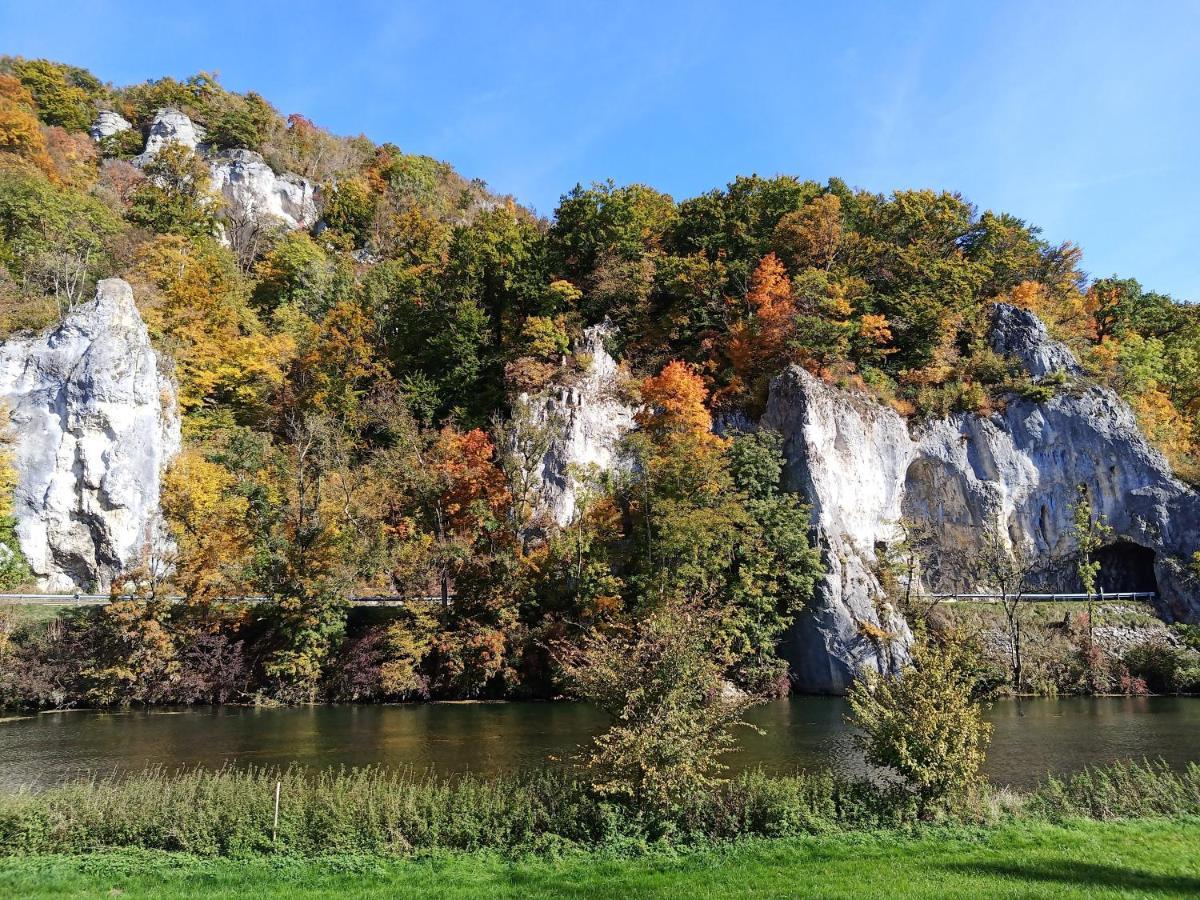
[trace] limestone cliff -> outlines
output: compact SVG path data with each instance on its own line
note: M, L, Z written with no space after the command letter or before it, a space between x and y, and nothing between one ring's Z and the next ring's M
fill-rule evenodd
M134 304L132 288L120 278L100 281L95 298L72 311L60 324L34 338L15 338L0 346L0 401L8 411L18 483L14 502L20 545L42 589L53 591L103 589L117 576L164 547L159 502L162 471L180 445L180 425L173 384L161 372L145 326Z
M800 367L793 367L773 382L763 424L784 436L785 488L801 493L812 506L812 522L826 571L809 606L789 631L782 650L790 665L793 684L802 692L842 693L862 668L894 674L908 659L909 628L887 600L876 573L878 550L898 539L904 478L913 447L904 420L895 412L866 398L827 385Z
M521 397L525 417L536 427L548 429L550 433L546 448L534 465L539 501L550 518L561 527L572 521L577 506L578 474L591 467L605 472L619 464L619 442L633 427L634 410L620 399L619 366L604 345L611 332L610 327L602 324L586 329L582 339L573 350L582 370L569 384L557 384L537 398Z
M831 386L795 367L773 382L764 424L784 434L789 487L804 494L813 507L813 523L828 568L811 607L793 627L785 647L798 689L839 694L863 665L889 672L904 660L910 633L885 600L876 572L882 551L898 539L900 518L928 524L933 540L927 572L928 588L944 591L986 589L991 585L971 583L967 561L995 534L1005 545L1049 563L1042 577L1048 590L1077 590L1070 534L1072 507L1083 484L1095 509L1114 528L1109 546L1100 551L1102 587L1109 591L1157 591L1160 614L1169 619L1200 620L1200 592L1184 563L1200 546L1200 495L1174 478L1164 458L1146 443L1129 408L1109 389L1084 383L1078 363L1064 345L1050 339L1040 321L1029 312L998 304L993 319L992 347L1021 362L1035 378L1062 372L1070 382L1045 404L1013 397L1002 411L989 416L958 414L920 426L913 435L900 415L866 398Z
M187 115L176 109L164 108L157 111L148 132L143 152L133 159L134 164L140 167L152 160L165 146L172 143L179 144L191 150L198 150L205 137L204 130L193 123ZM101 124L98 118L96 128Z
M1100 551L1100 586L1109 591L1156 591L1163 617L1191 621L1200 619L1200 591L1184 565L1200 546L1200 495L1174 477L1166 460L1146 442L1129 407L1111 389L1076 381L1044 404L1013 397L1002 411L988 417L961 414L927 425L919 433L919 450L905 478L905 513L933 524L946 561L978 551L988 530L1000 530L1006 540L1028 557L1043 560L1048 565L1040 580L1048 590L1079 590L1072 554L1072 508L1082 484L1095 513L1103 516L1113 530L1109 546ZM1047 339L1042 329L1040 339L1025 340L1021 354L1031 374L1079 373L1078 364L1063 346ZM996 343L1012 345L1012 329L1025 330L1030 313L999 305L993 330ZM963 580L952 564L938 565L936 556L930 579L935 589L961 590Z
M132 124L117 113L109 110L104 110L99 113L89 132L91 137L98 142L105 138L132 128Z
M233 218L257 221L273 220L288 228L309 228L317 222L317 190L311 182L299 176L289 174L277 175L258 153L243 149L229 151L212 160L210 167L213 190L221 193Z
M233 149L214 154L208 159L212 190L222 196L225 204L225 218L234 229L274 225L291 229L311 227L317 223L319 194L317 186L307 179L290 173L276 174L259 153L247 149ZM196 152L211 155L204 143L205 131L180 110L164 108L157 111L150 125L143 152L133 159L135 166L146 166L167 144L176 143ZM130 123L111 111L100 112L90 131L96 141L131 127Z

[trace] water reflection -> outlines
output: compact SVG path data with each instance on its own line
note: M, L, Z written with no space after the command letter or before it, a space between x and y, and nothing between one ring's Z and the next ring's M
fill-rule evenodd
M601 714L583 704L446 704L407 706L324 706L274 710L231 707L113 713L81 712L52 713L0 722L0 784L7 786L49 782L85 771L106 772L156 766L225 765L397 765L448 774L467 771L488 774L543 766L567 759L604 723ZM988 714L996 726L986 771L996 783L1029 786L1050 772L1060 774L1120 759L1163 758L1177 767L1200 759L1200 700L1189 698L1074 698L997 703ZM751 718L765 734L743 733L739 751L727 758L734 769L760 766L775 773L827 767L849 774L863 770L844 721L845 702L835 698L797 698L769 703L753 711Z

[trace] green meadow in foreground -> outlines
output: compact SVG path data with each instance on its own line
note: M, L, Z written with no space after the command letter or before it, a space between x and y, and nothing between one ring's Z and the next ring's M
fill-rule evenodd
M449 854L407 859L381 856L202 858L184 854L132 850L68 856L44 855L0 859L0 896L239 897L377 897L432 896L459 897L627 896L648 897L850 896L1095 897L1193 896L1200 894L1200 819L1113 822L1017 823L991 829L928 828L909 836L895 832L847 833L771 841L749 840L721 848L682 853L656 852L634 856L611 853L570 853L560 857L506 857L491 853Z

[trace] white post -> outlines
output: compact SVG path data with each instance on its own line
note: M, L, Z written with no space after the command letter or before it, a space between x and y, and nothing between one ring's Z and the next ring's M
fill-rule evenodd
M275 843L277 839L277 833L279 818L280 800L281 782L277 781L275 789L274 802L274 814L272 834L272 842Z

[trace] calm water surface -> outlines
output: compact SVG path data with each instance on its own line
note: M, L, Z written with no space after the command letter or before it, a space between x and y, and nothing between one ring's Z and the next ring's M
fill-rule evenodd
M538 767L567 758L603 724L603 717L587 705L563 703L392 705L388 706L325 706L269 710L231 707L113 713L84 711L46 714L0 721L0 787L47 783L80 773L138 769L148 765L400 765L447 774L467 771L488 774ZM1178 767L1200 759L1200 698L1074 698L999 702L988 712L995 729L986 771L996 783L1028 787L1049 773L1064 774L1086 766L1130 759L1161 758ZM828 767L847 773L862 772L862 761L851 745L843 700L831 698L796 698L772 702L753 711L751 718L766 734L744 733L739 751L727 758L734 769L760 766L776 774Z

